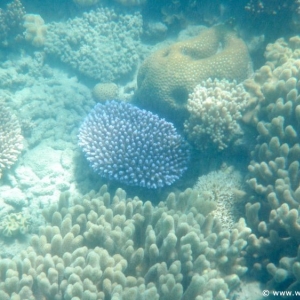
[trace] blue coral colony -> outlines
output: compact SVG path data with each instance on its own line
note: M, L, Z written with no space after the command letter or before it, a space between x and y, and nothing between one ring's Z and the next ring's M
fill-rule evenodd
M299 135L300 113L300 24L300 0L224 0L220 1L154 0L2 0L0 7L0 300L29 300L120 300L204 300L261 299L266 296L295 299L300 290L300 139Z
M183 173L187 168L190 156L188 144L184 140L176 131L175 127L170 123L150 112L136 107L127 103L114 101L110 101L104 104L97 104L81 126L79 133L79 144L92 167L100 175L111 180L116 180L125 184L139 186L149 188L157 188L174 183Z

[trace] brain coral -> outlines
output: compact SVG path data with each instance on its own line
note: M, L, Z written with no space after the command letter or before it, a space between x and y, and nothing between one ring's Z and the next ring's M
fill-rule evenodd
M21 128L19 123L16 117L6 108L0 104L0 179L3 170L8 168L14 164L17 159L23 148L23 138L21 134Z
M156 110L172 111L176 110L183 113L186 112L186 105L189 93L191 93L197 84L204 80L211 78L234 80L239 82L247 78L251 69L251 63L245 43L237 37L236 33L224 25L219 25L214 27L204 30L196 37L188 40L179 42L155 52L145 60L139 70L137 79L138 85L138 90L136 96L139 103Z
M130 185L140 186L150 188L156 188L171 184L179 178L187 168L189 157L189 149L187 144L177 132L172 124L147 111L139 109L130 104L122 102L110 101L103 104L97 104L86 119L82 125L79 132L79 144L91 165L93 169L103 177Z
M59 202L44 210L43 214L47 222L46 226L41 226L38 234L31 238L31 247L12 258L1 258L0 263L0 299L7 300L13 299L50 300L57 299L88 300L146 300L226 300L239 285L241 277L247 270L243 256L250 230L242 219L230 230L221 230L220 224L210 215L200 213L206 202L198 199L194 192L188 189L176 197L173 193L157 206L153 206L149 200L145 202L136 197L132 199L126 197L125 191L118 189L115 194L108 193L107 186L103 186L98 193L92 192L84 196L74 199L74 204L69 204L69 199L66 194L61 195ZM196 209L195 204L201 209Z
M108 100L112 100L117 98L119 93L119 89L117 85L116 84L111 82L106 82L108 83L99 83L95 85L92 91L93 98L97 101L102 102L104 102Z
M232 142L240 136L243 132L240 126L239 122L250 98L250 94L246 92L242 84L238 84L234 81L231 82L227 80L214 80L208 79L195 87L193 93L190 94L188 99L187 108L190 114L184 125L185 125L185 130L191 142L196 145L196 148L203 149L209 146L217 147L218 150L222 150L227 147Z

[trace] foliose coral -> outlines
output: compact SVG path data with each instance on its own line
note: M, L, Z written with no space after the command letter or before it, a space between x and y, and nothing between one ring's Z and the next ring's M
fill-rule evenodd
M144 61L139 70L137 79L138 87L136 96L138 102L145 107L149 107L153 110L162 111L174 115L175 110L177 120L180 114L187 115L186 107L188 96L199 83L210 78L234 80L240 82L247 78L251 71L251 61L245 44L236 34L232 29L224 25L219 25L214 27L203 30L197 37L176 43L165 48L157 50Z
M245 110L250 97L249 93L244 88L240 83L239 85L234 81L213 79L208 79L195 87L193 93L190 94L188 99L187 108L190 114L184 125L185 125L185 130L191 142L195 144L198 149L203 149L213 145L219 150L223 150L226 147L243 133L239 123Z
M156 188L171 184L179 178L187 168L189 157L189 149L188 145L181 136L177 133L175 128L172 124L145 110L140 109L130 104L123 102L110 101L103 104L97 104L83 123L80 128L79 133L79 143L87 159L90 163L93 169L103 177L121 182L126 184L150 188Z
M3 104L0 104L0 179L3 170L11 167L16 161L23 148L23 137L21 134L21 128L19 123L17 117L10 112Z
M66 22L52 22L47 25L47 37L45 43L44 51L48 54L53 55L83 75L105 82L114 82L117 80L130 77L134 72L138 65L139 59L139 40L143 24L141 15L137 12L133 14L118 14L111 8L100 8L84 13L81 17L77 17Z
M32 237L31 247L11 259L0 259L0 298L4 300L16 297L23 299L55 299L140 300L144 299L187 300L193 299L224 300L239 286L240 278L247 270L243 256L250 230L241 219L231 231L221 230L220 225L211 215L200 213L205 204L190 188L176 197L173 193L157 207L153 206L150 201L144 202L137 197L127 199L125 191L118 189L114 195L107 192L107 186L103 186L97 195L94 191L75 200L73 204L69 204L69 196L63 193L59 202L44 210L44 215L48 224L40 228L39 234ZM199 210L194 208L196 203Z

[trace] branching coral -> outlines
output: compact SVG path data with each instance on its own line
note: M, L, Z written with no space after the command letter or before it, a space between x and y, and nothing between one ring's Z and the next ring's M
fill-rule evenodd
M0 106L0 177L1 177L3 170L11 167L16 161L23 148L23 138L21 134L21 129L18 120L15 115L13 115L2 103Z
M269 288L276 289L289 289L296 290L300 283L299 270L299 249L300 220L299 216L300 202L300 168L299 164L300 156L300 141L299 137L300 109L299 83L300 73L300 40L297 35L288 40L280 39L273 44L269 44L265 53L268 62L256 72L254 78L244 83L247 87L257 94L260 101L255 112L253 120L258 131L257 144L252 154L252 160L249 166L250 177L248 183L255 193L246 207L248 223L254 230L254 234L250 236L248 251L253 257L256 262L252 269L259 273L265 280L269 280Z
M23 18L25 14L25 10L20 0L14 0L10 3L6 5L6 10L0 9L0 42L2 46L6 46L10 43L15 39L17 34L22 32L22 28Z
M138 13L132 14L118 14L111 8L97 8L78 17L71 19L66 22L52 22L47 25L47 36L44 49L46 53L57 57L63 62L83 75L105 82L113 82L117 80L127 78L132 75L138 65L140 52L138 51L140 34L142 33L142 16Z
M189 118L185 123L185 130L191 142L195 144L197 148L202 149L212 145L218 148L218 150L222 150L225 148L239 136L243 133L238 122L242 119L242 114L245 110L250 97L242 85L238 85L235 81L231 82L227 80L214 80L208 79L195 87L194 92L190 94L188 99L187 108L190 114Z
M119 188L113 197L107 191L107 186L103 186L98 194L91 193L69 206L67 195L62 195L59 203L48 208L44 212L48 225L41 227L39 235L32 238L31 247L12 259L0 259L0 299L7 299L15 295L28 299L96 299L123 299L130 300L153 299L217 299L224 300L239 284L240 278L248 270L244 267L243 250L250 232L242 220L229 232L220 229L220 224L210 216L202 215L197 208L205 207L205 201L198 199L196 194L189 189L179 195L170 194L165 202L155 207L148 201L144 203L138 198L126 199L126 193Z

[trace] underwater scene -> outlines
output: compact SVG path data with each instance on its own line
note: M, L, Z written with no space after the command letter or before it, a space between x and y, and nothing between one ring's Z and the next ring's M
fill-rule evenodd
M300 0L0 0L0 300L233 300L300 299Z

